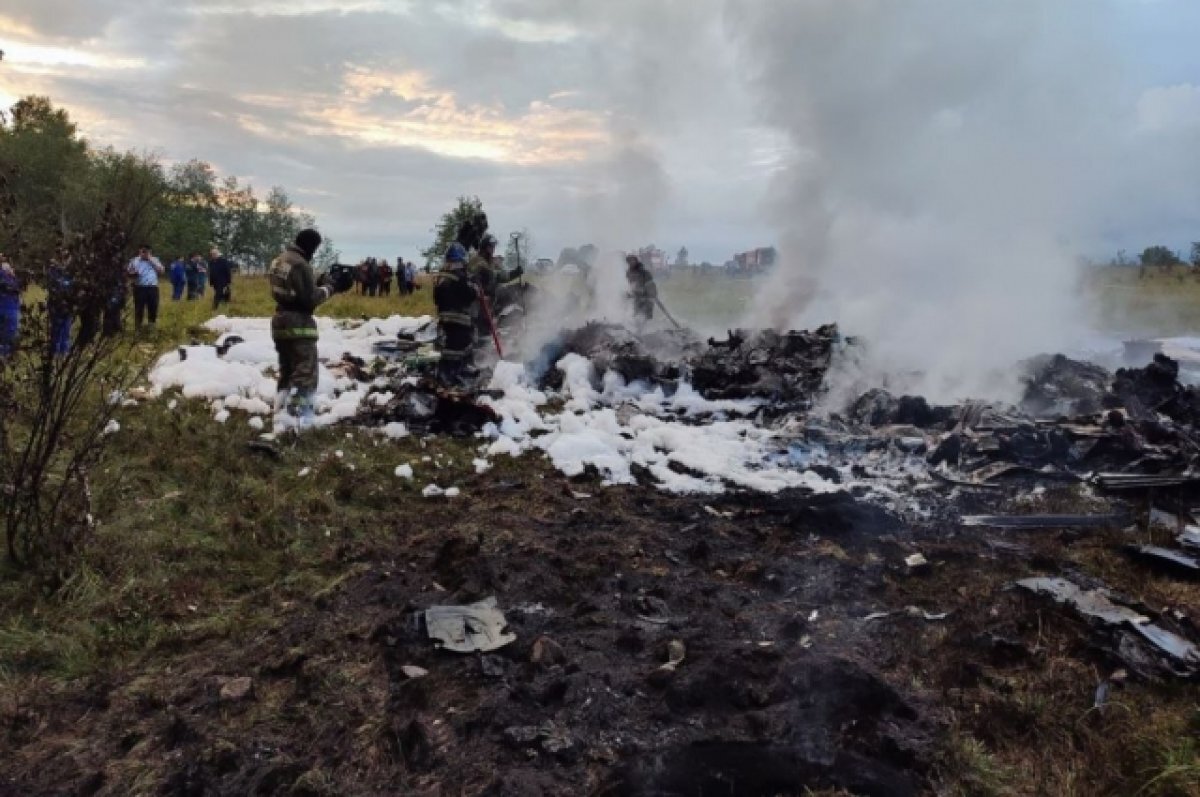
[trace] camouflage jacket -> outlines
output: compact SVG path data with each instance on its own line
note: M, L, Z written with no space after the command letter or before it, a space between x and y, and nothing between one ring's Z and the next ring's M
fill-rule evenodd
M313 313L317 307L329 298L332 293L330 287L317 287L313 268L302 252L292 244L271 263L269 277L272 295L276 303L276 313L272 320L272 336L276 339L301 338L318 338L317 325Z

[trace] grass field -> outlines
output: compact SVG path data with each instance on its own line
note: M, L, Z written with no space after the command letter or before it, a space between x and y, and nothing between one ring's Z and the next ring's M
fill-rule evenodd
M1085 282L1085 294L1091 301L1095 326L1100 329L1147 336L1179 336L1200 334L1200 278L1181 271L1171 274L1156 272L1142 278L1136 268L1104 268L1096 270Z

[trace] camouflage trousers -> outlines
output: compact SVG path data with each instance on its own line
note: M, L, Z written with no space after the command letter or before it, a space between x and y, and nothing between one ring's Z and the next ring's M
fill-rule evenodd
M291 339L278 339L274 341L279 360L279 366L277 387L280 392L295 388L297 393L308 394L315 392L318 384L318 351L316 338L295 338Z

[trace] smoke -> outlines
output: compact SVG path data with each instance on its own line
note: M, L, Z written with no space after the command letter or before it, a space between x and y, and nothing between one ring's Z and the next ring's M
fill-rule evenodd
M656 240L665 209L687 199L677 195L666 165L670 155L663 148L682 119L693 118L704 92L697 74L710 74L715 67L709 54L711 44L720 40L719 0L697 0L691 5L620 0L609 3L563 3L558 0L499 0L497 10L512 21L542 25L567 25L578 34L572 42L592 75L604 76L596 90L605 93L609 133L607 146L581 168L568 185L550 187L548 199L575 211L567 231L557 230L552 238L571 240L573 245L593 244L600 254L585 278L577 283L552 285L542 292L531 316L522 349L526 352L538 352L562 330L596 319L623 322L631 321L623 253Z
M975 395L1006 399L1016 388L1014 363L1038 352L1062 350L1091 335L1076 262L1135 232L1154 235L1183 212L1199 212L1193 154L1200 132L1200 88L1155 88L1153 69L1128 63L1127 21L1136 12L1126 0L1012 0L970 3L955 0L697 0L690 2L619 0L603 4L546 0L496 0L509 18L570 29L602 105L611 109L611 145L567 186L550 193L556 203L576 209L572 237L610 252L658 239L660 222L719 208L679 188L699 175L731 196L757 200L747 181L764 174L763 158L774 175L765 210L780 250L780 262L743 319L746 326L809 327L832 320L867 344L846 375L947 401ZM595 314L616 318L624 288L619 260L597 267ZM750 142L780 136L785 145L751 153ZM559 329L579 317L555 315ZM752 246L761 233L753 229L742 245Z
M1004 391L995 381L996 370L1032 353L1063 346L1083 332L1085 312L1078 298L1076 260L1082 244L1094 240L1099 209L1113 206L1119 185L1101 177L1105 163L1119 155L1119 132L1108 118L1119 92L1106 96L1120 81L1118 65L1102 62L1105 2L1012 0L1001 3L963 3L958 0L770 0L727 4L727 21L766 120L787 133L794 150L773 190L770 211L781 236L781 265L759 294L754 316L780 326L834 321L868 341L868 354L858 367L880 379L909 375L907 387L941 400Z

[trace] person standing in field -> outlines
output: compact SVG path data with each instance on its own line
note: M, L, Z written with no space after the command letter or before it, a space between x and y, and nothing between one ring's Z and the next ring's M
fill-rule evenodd
M377 296L380 275L377 261L373 257L366 260L366 291L368 296L373 297Z
M380 262L379 270L380 282L380 296L390 296L393 277L393 272L392 268L385 259Z
M405 264L405 278L406 292L409 296L415 292L416 282L416 267L414 262L410 261Z
M198 288L199 283L198 262L200 258L198 253L193 252L189 257L185 265L186 271L186 297L189 301L197 299L199 295Z
M171 263L169 277L172 287L172 301L180 301L183 296L187 281L187 267L182 254Z
M210 259L208 263L208 273L214 293L213 302L213 311L217 310L222 302L227 303L231 300L232 274L232 265L228 259L221 255L217 248L213 247L210 251Z
M0 254L0 358L11 355L16 346L19 334L21 307L21 288L19 279L12 265L4 254Z
M135 329L140 331L144 319L148 320L151 330L156 327L159 305L159 277L164 274L164 268L157 258L153 256L149 245L143 244L139 249L138 256L131 260L127 268L128 273L135 283L134 291Z
M205 294L208 282L208 270L206 262L201 255L197 252L195 259L197 278L197 298L203 298Z
M69 253L61 247L48 266L46 275L47 301L50 329L50 345L52 354L61 356L69 353L71 342L71 332L74 313L72 305L73 301L72 280L69 272L70 258Z
M350 284L328 284L328 275L323 275L320 283L316 280L311 261L323 238L315 229L304 229L296 237L272 263L268 273L272 295L276 303L276 310L271 322L272 337L279 360L275 413L277 423L285 409L297 420L299 428L311 427L315 415L314 398L318 383L319 370L318 353L318 326L313 314L316 308L336 293L351 288Z

